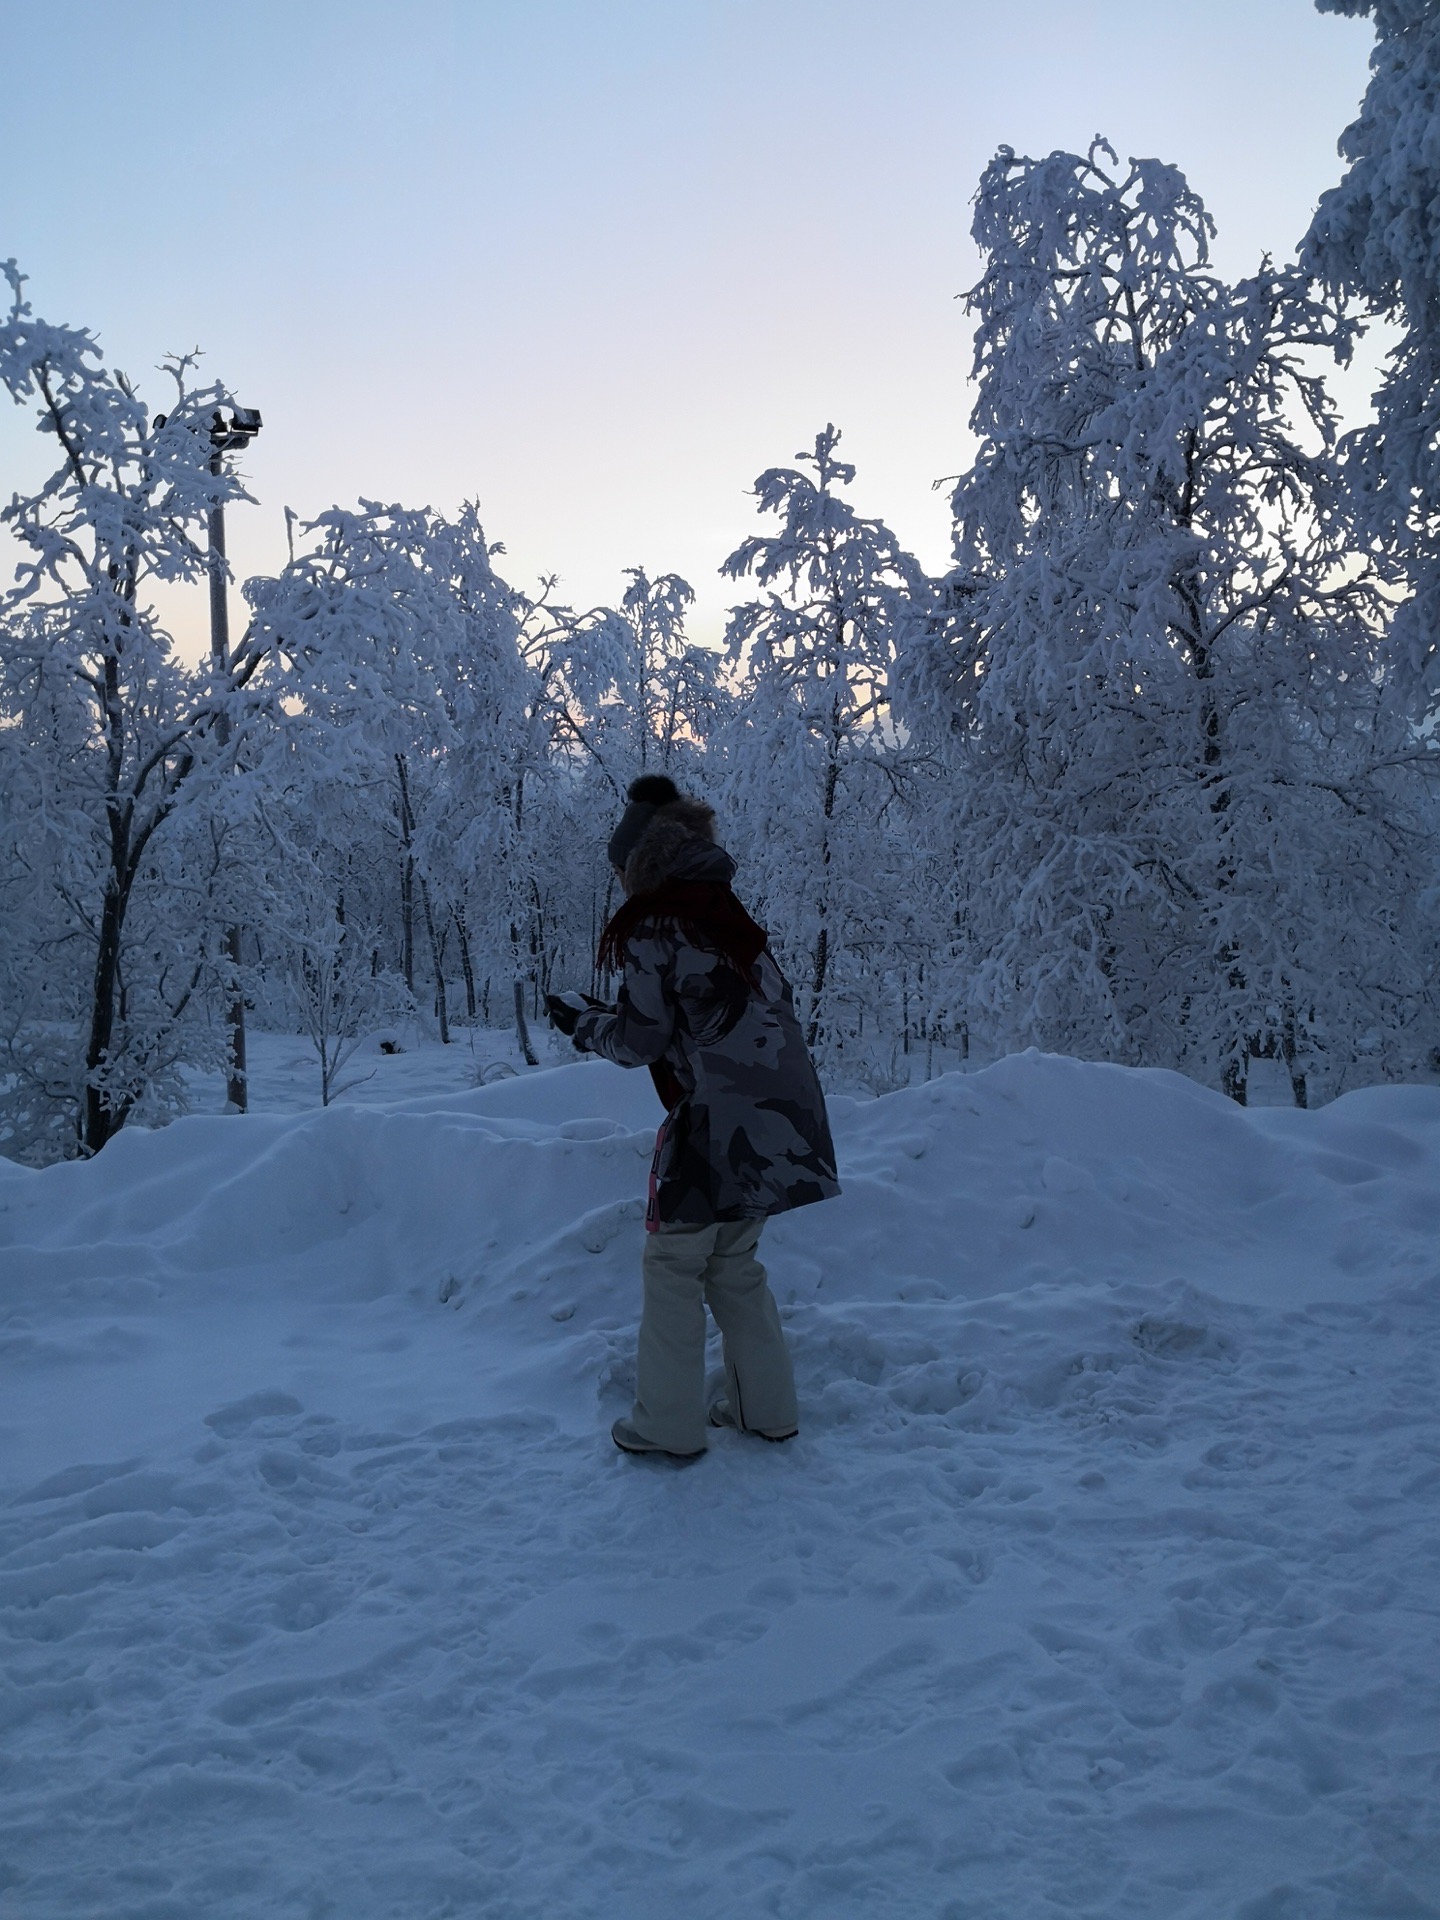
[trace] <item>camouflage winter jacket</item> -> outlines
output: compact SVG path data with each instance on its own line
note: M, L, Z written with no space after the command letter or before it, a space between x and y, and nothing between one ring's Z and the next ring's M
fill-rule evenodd
M820 1086L793 1009L790 988L767 949L756 962L757 991L723 954L692 943L671 927L643 924L625 945L625 969L615 1012L592 1010L579 1015L574 1043L626 1067L668 1065L681 1094L661 1129L656 1152L647 1225L653 1228L696 1226L773 1214L838 1194L833 1142Z

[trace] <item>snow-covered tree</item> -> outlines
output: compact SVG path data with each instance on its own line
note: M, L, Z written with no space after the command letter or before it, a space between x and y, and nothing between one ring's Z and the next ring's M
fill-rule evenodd
M445 610L421 558L429 530L429 515L362 500L357 510L331 508L303 530L311 540L277 578L246 583L255 629L287 664L292 705L298 701L305 726L291 729L295 738L294 777L275 797L310 811L323 797L344 795L351 815L354 796L365 795L371 805L370 861L395 889L399 914L384 917L399 926L399 970L414 992L423 875L416 876L417 786L424 781L411 762L446 743L444 705L433 668L446 636Z
M1396 616L1393 672L1405 670L1412 694L1434 701L1440 690L1440 11L1428 0L1316 0L1320 11L1374 19L1377 37L1371 60L1371 78L1358 118L1340 136L1339 151L1350 164L1342 181L1323 195L1301 247L1302 264L1337 295L1354 298L1401 329L1377 392L1375 421L1351 437L1344 450L1349 479L1365 503L1367 530L1403 563L1410 592Z
M685 613L694 600L693 588L677 574L667 574L651 580L643 568L630 568L620 610L632 636L628 671L617 693L631 715L635 738L634 765L638 773L656 765L673 774L687 762L697 766L703 745L718 724L726 703L720 677L721 657L716 651L690 643L685 631Z
M498 923L514 920L516 781L530 684L518 648L526 606L499 578L473 505L451 523L432 513L362 502L358 510L331 509L305 529L310 541L277 578L248 583L256 630L288 665L290 697L300 710L286 807L343 806L332 842L350 854L362 846L363 877L347 861L333 863L332 892L367 899L363 918L383 933L384 960L416 995L424 952L440 1038L450 1036L449 981L457 971L464 978L467 1016L475 1016L475 942L490 956Z
M96 1152L136 1111L160 1112L175 1099L174 1069L200 1033L185 1026L203 982L224 969L212 935L225 861L208 876L177 864L180 846L216 845L200 814L215 828L238 802L220 783L241 748L251 710L245 694L262 656L244 644L216 675L188 673L177 661L149 597L157 582L202 582L207 571L204 526L211 506L245 496L232 473L211 473L212 423L230 399L221 387L191 387L192 360L169 363L174 393L168 414L152 414L125 375L108 369L90 332L37 319L23 295L23 278L12 260L2 267L13 298L0 330L0 381L16 403L36 408L39 431L53 439L57 465L36 490L14 496L0 517L23 551L14 585L0 599L0 694L11 884L29 889L25 921L5 941L0 999L9 1149L43 1157L69 1135L71 1151Z
M840 491L852 483L855 469L837 456L838 431L828 425L796 468L770 468L754 484L758 512L779 516L779 529L747 538L723 563L721 572L732 579L754 578L764 595L733 608L728 625L729 658L742 669L735 721L725 732L727 814L743 836L747 879L782 951L796 968L800 1005L810 1043L830 1055L876 1018L876 987L892 981L898 957L913 940L913 874L902 789L904 753L888 720L889 679L920 570L882 522L859 515Z
M317 822L300 812L292 816L283 850L283 879L263 928L267 1001L309 1038L319 1069L321 1104L327 1106L357 1082L343 1078L366 1035L408 1012L412 1000L401 976L378 963L383 933L375 911L380 903L354 884L354 864L315 829Z
M1209 269L1209 216L1177 170L1148 160L1121 169L1099 141L1088 153L1028 161L1003 148L981 182L974 228L987 268L969 303L976 316L977 460L956 488L956 570L907 665L908 715L949 745L957 776L955 830L979 965L973 989L1001 1044L1030 1042L1126 1060L1186 1065L1244 1099L1252 1054L1283 1054L1304 1099L1303 1053L1345 1060L1375 1023L1415 1017L1427 993L1404 927L1404 867L1416 863L1416 812L1402 791L1410 744L1387 710L1379 664L1385 579L1357 556L1353 496L1335 477L1335 418L1312 357L1348 354L1354 326L1296 276L1269 268L1232 288Z
M523 753L530 679L519 649L529 602L500 576L493 561L504 549L487 541L476 504L467 502L455 522L433 521L426 549L426 565L447 598L453 629L443 679L448 741L428 817L424 851L427 880L446 915L462 977L467 1019L473 1023L482 1011L476 964L488 980L503 950L511 955L517 884L512 872L517 753Z

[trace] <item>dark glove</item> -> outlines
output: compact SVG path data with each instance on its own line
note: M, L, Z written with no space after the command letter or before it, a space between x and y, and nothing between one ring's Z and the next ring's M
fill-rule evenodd
M561 1034L573 1038L579 1014L589 1009L602 1007L603 1003L577 991L572 990L560 995L547 994L545 1002L547 1015L551 1025Z

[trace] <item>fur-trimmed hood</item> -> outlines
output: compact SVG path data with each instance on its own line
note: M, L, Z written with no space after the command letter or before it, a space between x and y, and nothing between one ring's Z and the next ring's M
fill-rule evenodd
M715 843L715 814L712 808L698 799L684 796L657 808L626 861L623 879L628 894L649 893L671 878L728 885L735 871L735 861Z

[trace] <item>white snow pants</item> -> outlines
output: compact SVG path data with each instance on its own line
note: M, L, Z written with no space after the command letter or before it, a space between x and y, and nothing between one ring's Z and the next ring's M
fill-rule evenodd
M697 1452L706 1446L704 1375L707 1304L721 1333L730 1406L746 1428L785 1431L798 1425L792 1365L766 1271L754 1254L765 1221L753 1219L705 1226L665 1229L647 1234L643 1262L644 1303L639 1337L637 1391L631 1422L640 1434L670 1452Z

